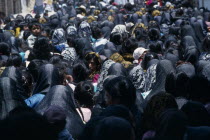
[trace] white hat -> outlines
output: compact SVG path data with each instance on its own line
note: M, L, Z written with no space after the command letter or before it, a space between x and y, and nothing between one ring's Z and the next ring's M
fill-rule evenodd
M136 60L138 60L146 50L147 51L149 50L141 47L140 47L136 49L135 50L133 54L133 58Z

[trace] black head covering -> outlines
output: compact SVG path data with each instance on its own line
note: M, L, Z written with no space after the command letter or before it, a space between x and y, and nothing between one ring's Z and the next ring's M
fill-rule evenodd
M186 140L209 140L210 138L210 127L202 126L200 127L188 127L186 133Z
M169 60L162 60L157 64L156 73L156 81L153 86L152 89L152 90L148 96L147 96L145 100L147 100L147 101L153 96L161 92L165 92L165 84L166 78L169 73L174 72L174 68L172 64Z
M202 27L199 22L194 22L192 26L196 34L195 34L197 38L200 43L202 42L204 38L204 34L202 28Z
M189 125L192 126L196 127L197 126L210 126L210 117L206 109L203 104L202 104L198 102L192 101L187 101L189 102L185 104L181 109L187 116L189 121Z
M119 25L120 24L124 25L123 13L122 15L121 13L116 16L114 21L115 25Z
M183 45L183 52L182 50L183 54L184 60L193 64L195 64L197 62L199 54L199 51L196 46L195 42L192 36L185 36L182 41Z
M80 136L83 129L84 125L78 113L77 113L75 105L73 100L74 100L72 96L73 94L73 90L72 92L71 88L60 85L55 85L57 86L52 87L41 102L40 103L40 104L36 106L35 110L41 114L43 114L49 107L49 106L53 105L61 107L65 112L66 114L66 127L69 131L71 135L72 133L73 138L77 139Z
M201 47L199 42L197 38L196 37L195 31L193 29L191 25L184 25L181 29L181 37L184 38L186 36L191 36L193 38L197 48L201 51L201 48L199 47Z
M186 74L189 78L193 78L195 75L195 68L192 64L186 63L188 64L184 64L177 66L176 71L176 73L181 73L182 72Z
M26 105L23 100L19 95L17 92L17 89L15 81L11 79L8 77L2 77L4 78L0 78L0 102L1 106L0 111L1 112L0 115L0 120L5 118L9 113L11 111L17 107L23 106L27 106Z
M33 92L33 94L40 93L45 94L49 91L51 87L55 85L59 85L61 82L60 83L59 73L57 69L51 64L47 64L42 66L41 67L39 70L38 78L34 89Z
M111 30L110 27L105 26L105 27L102 28L101 31L104 37L104 38L109 39L111 34Z
M132 137L132 127L129 123L129 122L124 119L123 119L116 117L107 117L100 121L97 127L97 132L96 130L94 140L108 140L106 139L113 140L119 139L122 140L130 140Z
M123 76L127 76L127 72L123 65L119 63L115 63L113 64L112 64L108 71L108 75Z
M17 91L22 98L24 98L28 96L26 95L25 94L25 93L22 87L23 83L22 79L22 75L20 71L16 68L13 66L11 67L7 67L3 72L1 76L2 77L8 77L12 79L16 82Z
M156 132L156 137L160 139L168 139L177 140L181 140L185 137L184 136L186 130L187 122L187 118L184 113L175 109L169 109L167 110L161 114L161 115L158 122L158 126Z

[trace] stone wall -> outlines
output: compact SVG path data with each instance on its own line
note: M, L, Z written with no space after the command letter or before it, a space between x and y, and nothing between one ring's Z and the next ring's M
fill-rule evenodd
M0 12L3 12L7 15L20 13L21 11L21 0L0 0Z

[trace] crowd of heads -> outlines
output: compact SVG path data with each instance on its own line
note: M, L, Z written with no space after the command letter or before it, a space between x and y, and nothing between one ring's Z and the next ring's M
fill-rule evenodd
M54 0L51 5L46 2L44 13L28 14L26 16L18 15L14 17L0 12L0 138L5 139L36 139L45 140L60 139L79 140L158 140L210 140L210 11L203 7L196 7L195 2L188 0L156 0L134 0L135 4L116 0L78 0ZM52 11L46 8L50 6Z

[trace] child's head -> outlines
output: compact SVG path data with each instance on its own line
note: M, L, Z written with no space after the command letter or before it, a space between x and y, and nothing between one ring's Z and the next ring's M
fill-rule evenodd
M30 26L30 30L33 35L35 36L39 36L41 33L41 25L38 23L32 23Z

